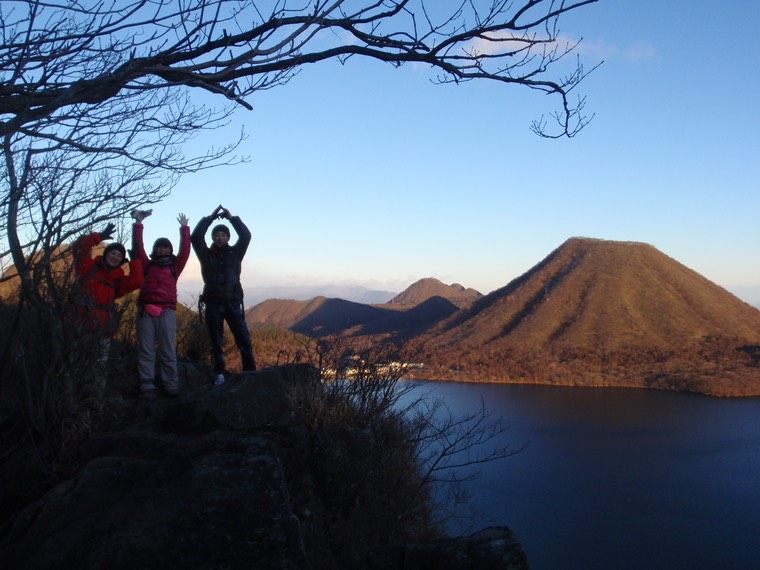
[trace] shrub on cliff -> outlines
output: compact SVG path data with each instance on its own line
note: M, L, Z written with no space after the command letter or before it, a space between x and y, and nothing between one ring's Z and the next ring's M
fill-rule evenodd
M461 483L477 476L477 465L510 456L515 451L490 444L506 427L484 407L462 417L455 417L440 399L432 399L421 383L405 381L404 377L418 352L413 347L393 344L377 339L335 338L309 341L305 349L319 370L321 382L317 385L302 384L293 388L291 396L310 435L309 445L304 446L291 473L297 471L302 480L290 488L315 489L314 497L305 492L296 502L326 524L306 531L310 552L322 550L326 559L342 558L346 564L370 548L425 540L442 536L446 519L457 514L464 498Z

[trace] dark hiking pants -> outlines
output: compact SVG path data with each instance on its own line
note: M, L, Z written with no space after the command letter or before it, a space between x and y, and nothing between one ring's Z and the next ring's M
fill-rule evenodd
M216 374L225 373L224 340L224 322L227 322L241 356L243 370L256 370L256 366L253 352L250 332L245 321L242 303L221 303L207 302L205 316L208 330L210 335L214 360L214 369Z

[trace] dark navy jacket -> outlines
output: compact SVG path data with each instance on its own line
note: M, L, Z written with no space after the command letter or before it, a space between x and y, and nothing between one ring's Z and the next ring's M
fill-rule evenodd
M204 216L198 223L192 233L191 238L192 246L199 260L204 283L202 300L207 303L243 303L243 291L240 279L242 261L251 240L251 233L238 216L233 216L229 221L238 235L238 241L233 245L229 245L219 248L215 245L208 247L205 239L205 235L213 221L210 216Z

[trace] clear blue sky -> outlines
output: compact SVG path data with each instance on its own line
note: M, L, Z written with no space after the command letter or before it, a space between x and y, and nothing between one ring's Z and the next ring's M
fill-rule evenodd
M410 66L397 69L376 62L356 60L345 66L332 62L307 67L287 85L254 95L252 112L241 110L234 117L234 131L244 126L250 137L241 151L252 159L248 164L184 177L168 200L154 206L154 216L146 221L146 243L164 234L176 242L177 212L188 214L191 226L221 203L243 219L254 233L244 268L244 286L355 284L399 292L418 279L429 276L489 293L523 274L571 236L646 242L754 305L760 305L760 237L759 202L760 54L760 3L755 0L711 1L649 0L637 1L603 0L566 19L561 27L564 37L584 37L579 52L587 66L606 60L579 88L595 118L582 133L572 140L542 140L529 131L530 121L554 110L557 101L538 92L486 82L441 86L430 84L431 70ZM180 289L195 292L198 269L194 259L180 281Z

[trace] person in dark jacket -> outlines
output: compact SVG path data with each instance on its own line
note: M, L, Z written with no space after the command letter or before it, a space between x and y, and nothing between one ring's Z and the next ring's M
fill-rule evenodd
M192 246L200 262L204 286L201 300L205 305L205 318L210 336L214 359L215 385L219 386L225 382L224 323L226 321L232 333L241 356L243 370L251 371L256 369L250 332L245 321L243 305L243 291L240 279L242 263L251 239L251 233L238 216L232 216L229 210L220 205L208 216L201 218L191 234ZM211 229L212 245L208 247L205 240L205 235L212 223L217 218L228 219L238 236L238 240L234 245L230 245L230 228L224 224L217 224Z
M177 219L180 224L180 242L178 255L174 255L171 241L163 236L154 242L150 256L145 252L143 238L143 220L152 214L152 210L135 210L131 213L134 220L133 233L132 256L142 260L145 276L138 300L138 313L136 323L138 343L138 371L141 393L147 396L155 393L154 379L156 359L156 345L158 349L161 379L167 394L171 396L179 396L179 386L176 351L177 320L176 316L177 300L177 281L187 262L190 252L190 238L189 219L181 212Z

